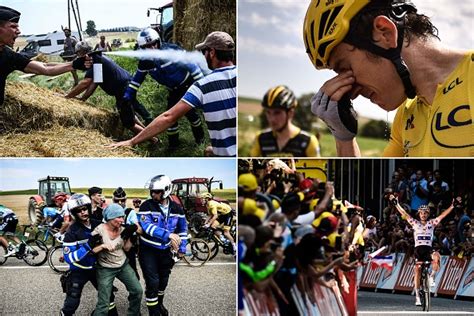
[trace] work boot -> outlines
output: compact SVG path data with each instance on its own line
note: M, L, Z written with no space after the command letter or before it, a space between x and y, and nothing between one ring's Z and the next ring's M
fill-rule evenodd
M163 304L159 304L158 307L159 311L161 316L168 316L169 314L168 310L165 308Z

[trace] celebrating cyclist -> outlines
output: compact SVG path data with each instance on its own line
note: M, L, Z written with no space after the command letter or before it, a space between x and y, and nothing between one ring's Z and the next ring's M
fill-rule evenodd
M276 156L280 157L285 156L303 157L320 156L319 142L316 137L303 130L296 126L292 122L298 102L292 90L285 86L281 85L272 88L267 91L262 101L262 106L270 128L259 133L254 142L251 152L251 156L258 157Z
M234 218L233 210L229 204L213 200L213 197L211 193L206 192L201 194L202 202L208 209L209 217L205 222L204 227L211 227L215 230L215 234L220 238L220 232L215 229L222 224L223 234L232 245L235 254L236 248L235 242L230 233L232 222Z
M433 276L439 269L439 256L432 256L432 251L433 233L436 226L453 210L454 206L452 205L437 217L428 221L430 210L428 206L424 205L419 206L418 211L419 220L412 218L399 204L397 198L391 194L389 198L392 204L395 204L397 210L407 221L412 227L414 231L415 247L415 257L416 261L414 273L414 280L416 299L415 305L421 306L420 295L419 297L420 277L420 264L427 261L431 262L433 259L433 269L432 274L430 277L430 284L434 285Z
M437 29L426 15L420 14L411 0L384 0L378 1L360 0L323 1L312 0L308 8L304 23L304 41L307 53L313 65L318 69L333 69L338 75L327 81L312 99L312 112L327 124L336 140L338 156L360 156L360 151L356 140L357 120L350 101L361 95L388 112L398 108L393 124L389 143L384 152L384 156L474 156L474 145L472 138L474 127L472 123L474 98L474 51L462 51L441 46L438 41Z

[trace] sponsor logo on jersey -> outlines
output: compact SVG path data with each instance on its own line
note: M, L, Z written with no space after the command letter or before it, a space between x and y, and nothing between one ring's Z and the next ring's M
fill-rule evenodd
M463 105L459 105L452 108L447 111L439 111L439 107L436 111L431 122L431 134L434 142L441 147L450 148L460 148L473 147L474 143L470 137L452 137L454 133L458 132L460 128L465 129L472 128L472 122L470 105L465 104Z
M416 128L415 127L414 122L413 124L414 120L414 116L413 113L410 117L410 118L407 119L406 124L405 130L412 129Z
M458 77L447 85L447 86L443 88L443 94L447 94L449 92L457 86L464 82Z
M69 247L64 247L63 252L65 255L69 254L71 251Z

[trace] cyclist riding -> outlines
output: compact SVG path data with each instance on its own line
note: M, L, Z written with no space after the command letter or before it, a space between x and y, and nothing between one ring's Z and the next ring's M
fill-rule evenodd
M19 238L15 235L18 222L18 219L15 213L10 209L0 204L0 244L4 246L8 250L4 257L8 257L14 254L18 251L21 253L23 253L25 249ZM12 244L8 242L8 237L15 241L16 244L19 245L19 249Z
M325 83L311 101L313 113L325 122L336 139L337 152L339 156L361 156L356 139L357 129L357 119L350 101L361 95L388 112L397 109L388 145L383 156L472 156L474 152L472 137L474 130L473 118L474 62L474 51L463 51L442 47L436 40L439 32L427 16L419 13L411 0L386 0L382 1L354 0L328 1L312 0L307 11L303 28L306 51L313 65L318 69L333 69L338 75Z
M437 217L433 219L428 220L430 213L429 207L425 205L420 206L417 213L420 219L421 220L417 220L412 217L399 205L398 200L394 195L390 195L389 200L390 198L391 203L395 204L396 208L403 218L405 218L412 227L414 231L415 247L415 257L416 261L414 273L414 280L416 299L415 305L421 306L419 291L420 285L420 267L422 263L427 261L431 262L433 259L433 270L430 276L430 284L434 286L433 276L439 269L439 255L431 255L432 249L433 233L436 226L453 210L454 206L452 205Z
M223 234L232 245L235 254L236 248L235 242L230 233L231 226L233 221L235 217L234 213L230 205L226 203L215 201L211 193L206 192L201 194L202 201L203 205L207 207L209 215L203 227L206 228L211 227L216 235L220 240L225 241L221 238L221 234L219 230L216 230L217 227L222 226Z
M60 230L53 236L59 240L62 240L67 229L71 223L71 219L70 212L68 209L67 203L69 196L66 192L57 192L52 199L56 206L61 209L59 213L61 216L57 217L53 225L60 226Z
M320 152L319 143L316 137L296 126L292 122L298 102L292 90L285 86L281 85L272 88L267 91L262 101L262 106L270 128L259 133L254 142L251 152L251 156L257 157L264 156L286 156L303 157L320 156Z

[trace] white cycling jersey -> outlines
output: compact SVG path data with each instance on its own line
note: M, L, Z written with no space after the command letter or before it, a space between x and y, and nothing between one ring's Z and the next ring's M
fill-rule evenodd
M422 246L427 246L431 247L432 245L434 229L439 223L439 219L437 218L430 220L424 225L419 221L411 217L409 217L407 221L413 227L414 231L415 247Z

